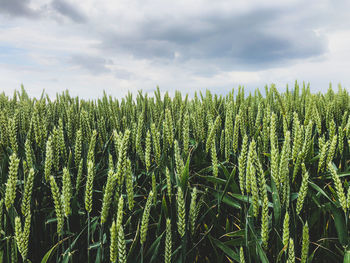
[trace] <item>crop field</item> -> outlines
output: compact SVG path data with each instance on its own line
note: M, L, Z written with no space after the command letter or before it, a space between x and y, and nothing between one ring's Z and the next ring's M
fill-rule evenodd
M350 262L349 214L350 206L350 95L341 85L335 91L330 87L326 93L314 93L307 84L297 84L280 93L273 84L262 93L258 90L248 95L241 86L226 95L215 95L209 91L196 93L192 98L176 91L173 97L161 94L158 88L152 96L139 92L135 98L130 94L119 101L107 95L92 101L70 96L68 92L57 94L53 100L44 93L40 98L30 98L23 88L10 96L0 93L0 262L84 262L88 263L113 262L164 262L168 263L203 262L264 262L345 262Z

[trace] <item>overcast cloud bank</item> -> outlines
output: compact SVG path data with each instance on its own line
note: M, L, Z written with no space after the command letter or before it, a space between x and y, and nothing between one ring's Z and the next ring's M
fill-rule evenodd
M277 4L273 1L181 1L174 2L160 1L91 1L56 0L50 1L28 0L0 0L0 84L3 90L9 93L23 84L31 96L38 96L44 88L52 96L68 88L72 95L89 98L101 96L103 90L116 97L123 97L129 90L134 93L140 89L152 92L158 84L163 91L176 89L185 92L209 89L222 93L243 84L248 91L258 88L263 89L265 84L275 83L282 91L288 83L292 85L296 79L308 81L315 92L327 89L330 81L350 88L350 77L348 71L350 67L350 24L347 18L350 8L348 1L338 1L336 6L330 1L287 1Z

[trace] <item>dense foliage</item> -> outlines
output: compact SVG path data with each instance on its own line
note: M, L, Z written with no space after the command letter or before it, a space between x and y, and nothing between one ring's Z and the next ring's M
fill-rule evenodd
M248 96L241 87L225 96L217 96L209 92L197 94L191 99L176 92L172 99L167 93L162 97L158 88L153 97L140 92L134 100L130 94L120 101L106 95L94 102L73 98L67 92L59 95L53 100L44 94L38 99L30 99L24 89L11 96L0 94L0 262L257 262L350 262L349 214L350 206L349 172L350 118L350 97L347 91L339 87L337 94L330 88L327 93L312 94L308 86L295 84L294 89L279 93L274 85L266 87L264 96L257 90Z

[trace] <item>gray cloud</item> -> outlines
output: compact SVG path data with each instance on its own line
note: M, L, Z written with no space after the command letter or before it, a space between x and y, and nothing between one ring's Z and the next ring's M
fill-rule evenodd
M94 75L104 74L106 73L110 73L118 79L127 80L129 80L135 75L133 74L127 70L120 68L115 68L115 67L112 69L107 66L114 65L114 62L110 59L105 59L101 57L97 56L93 56L85 54L77 54L72 56L69 60L69 63L85 70Z
M109 32L102 36L103 42L101 48L116 52L123 52L130 53L135 57L165 63L182 63L194 60L200 62L213 63L220 68L228 69L253 70L265 67L272 67L287 63L293 60L301 58L305 59L321 55L327 52L327 42L324 37L316 35L311 26L307 24L302 27L296 26L291 26L288 22L283 20L288 11L275 8L274 9L252 10L250 12L238 15L207 14L182 21L161 18L157 19L146 19L140 23L137 28L124 35Z
M64 0L54 0L50 3L41 5L37 10L31 9L30 4L31 0L0 0L0 12L13 17L28 17L26 18L36 19L45 17L51 19L59 20L58 15L68 18L74 22L78 23L82 23L87 21L86 16L81 12L75 6Z
M74 55L69 59L69 63L80 67L88 71L93 74L99 74L108 73L112 71L106 66L113 64L113 61L105 59L100 57L88 55L76 54L78 55Z
M299 11L300 5L286 7L274 7L255 9L239 13L220 10L183 15L179 14L177 17L156 15L156 13L146 13L143 18L136 22L131 19L123 25L117 16L108 18L111 24L121 24L123 29L121 34L112 30L97 33L104 30L96 19L86 17L80 9L66 0L53 0L50 4L41 7L40 12L47 17L52 17L58 21L64 16L77 23L87 23L92 34L98 34L97 38L101 43L97 47L102 54L107 54L117 55L122 54L130 55L137 59L146 59L154 64L166 64L180 65L187 64L193 72L212 72L224 70L256 70L281 66L292 63L296 60L317 57L327 52L327 39L321 35L317 35L314 30L321 24L325 21L319 19L329 12L334 16L336 10L326 11L322 14L304 14ZM30 0L0 0L6 4L0 5L0 10L6 10L13 15L32 15L34 11L28 7ZM211 70L203 70L203 64ZM96 68L100 68L101 63L97 61L98 65Z
M135 75L130 72L126 70L122 69L117 69L113 70L113 72L116 78L125 80L129 80Z
M68 2L63 0L53 0L51 4L52 8L59 13L64 16L69 18L73 21L78 23L82 23L86 21L86 18L84 14L80 12L77 8Z
M209 88L218 93L239 84L255 87L262 87L271 81L281 85L287 82L293 84L295 79L308 80L317 88L330 81L341 81L349 87L349 41L350 41L348 11L350 7L350 0L340 0L337 6L329 0L310 0L306 9L302 0L290 0L279 3L269 0L262 4L248 0L246 5L225 0L198 6L201 1L182 1L170 3L161 1L122 0L115 2L102 0L97 9L93 0L82 4L74 0L0 0L0 19L1 41L7 46L22 47L28 55L14 55L3 48L4 57L0 57L1 86L7 86L17 79L28 84L28 80L36 86L61 88L77 86L83 97L98 92L97 82L106 87L121 87L125 89L143 89L150 92L158 83L163 90L181 89L187 91L194 89L198 90ZM87 93L86 87L90 87L91 93Z
M29 7L30 1L31 0L1 0L0 3L0 14L3 13L7 15L14 16L33 17L39 13L35 10L34 10Z

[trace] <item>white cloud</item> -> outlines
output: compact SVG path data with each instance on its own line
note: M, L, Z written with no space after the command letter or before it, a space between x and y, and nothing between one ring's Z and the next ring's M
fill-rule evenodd
M0 9L0 84L4 91L10 94L23 83L30 95L39 96L44 88L50 96L69 88L71 94L86 98L101 96L103 91L120 98L127 94L128 90L136 94L137 90L152 91L159 85L162 90L190 92L208 89L221 93L243 84L248 91L257 88L263 89L265 84L275 83L283 90L286 84L293 85L295 80L310 82L313 91L326 90L330 81L336 85L339 81L350 90L350 33L348 29L347 11L350 7L349 1L339 0L337 7L329 0L309 1L307 6L302 0L276 1L216 1L182 0L174 2L129 0L116 1L38 0L16 1L23 12L13 12L13 4L8 3Z

